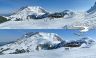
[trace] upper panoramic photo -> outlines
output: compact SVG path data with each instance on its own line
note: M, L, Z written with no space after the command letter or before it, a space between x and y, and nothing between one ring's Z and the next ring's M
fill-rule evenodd
M81 29L79 30L87 29L84 31L86 31L90 29L95 29L96 27L96 0L0 0L0 29Z

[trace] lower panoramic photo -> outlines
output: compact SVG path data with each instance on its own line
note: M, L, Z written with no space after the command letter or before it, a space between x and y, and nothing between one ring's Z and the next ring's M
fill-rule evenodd
M81 32L78 30L54 30L48 29L50 30L43 30L45 29L41 30L30 29L26 30L28 29L23 30L25 29L17 30L19 29L15 30L11 29L12 30L0 30L0 58L54 58L52 57L57 58L71 58L69 57L74 58L96 58L96 30L90 30L86 32Z

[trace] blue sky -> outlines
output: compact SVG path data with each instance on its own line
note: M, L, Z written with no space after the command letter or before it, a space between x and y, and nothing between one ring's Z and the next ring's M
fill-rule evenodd
M29 5L36 6L40 6L48 10L49 11L61 11L67 9L76 10L80 10L78 11L83 10L88 10L93 4L94 6L94 3L96 0L0 0L0 14L4 14L13 12L23 6L28 6Z
M70 40L79 39L80 37L73 34L78 33L80 33L79 30L65 30L61 29L63 30L59 29L54 29L56 30L52 29L40 29L42 30L36 29L22 29L24 30L20 29L22 30L18 29L17 30L15 29L12 29L8 30L0 30L0 42L4 42L13 41L20 38L25 34L28 32L43 32L56 33L66 40ZM83 37L87 37L87 36L92 38L95 39L96 37L96 30L90 30L90 31L83 33Z

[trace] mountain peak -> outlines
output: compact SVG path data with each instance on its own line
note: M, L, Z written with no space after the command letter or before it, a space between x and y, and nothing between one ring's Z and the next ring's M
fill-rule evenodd
M54 40L61 41L62 41L62 40L58 34L53 33L41 32L29 32L25 34L23 38L27 38L34 37L42 39L40 38L42 37L44 39L50 40L50 39L54 41Z
M6 53L6 52L11 53L16 52L17 48L19 50L25 49L23 50L30 50L28 51L36 50L39 45L44 45L44 47L42 46L44 48L49 49L47 48L51 45L54 45L62 42L61 36L60 38L59 35L58 35L54 33L38 32L30 32L26 33L22 39L18 40L13 43L8 44L1 47L0 46L0 50L2 47L4 50L7 49L9 50L3 52ZM11 49L12 52L10 52ZM49 46L46 46L47 45Z
M24 6L22 7L18 10L23 10L27 8L30 9L44 9L42 7L38 6Z
M40 32L29 32L25 34L24 37L26 38L31 37L31 36L39 33Z
M45 9L39 6L26 6L22 7L17 11L14 13L12 13L14 14L8 17L13 20L18 20L16 19L21 20L19 19L23 20L21 19L26 20L30 17L29 16L33 17L32 16L38 17L36 16L41 16L47 13L48 13Z

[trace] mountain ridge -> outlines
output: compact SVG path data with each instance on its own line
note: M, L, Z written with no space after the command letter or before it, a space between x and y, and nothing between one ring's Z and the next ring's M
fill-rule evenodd
M14 13L12 13L14 14L8 17L11 19L15 19L13 20L20 19L28 19L28 15L37 15L35 16L43 15L49 12L46 11L46 10L39 6L24 6L26 7L21 7L19 10Z

